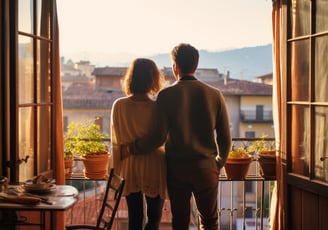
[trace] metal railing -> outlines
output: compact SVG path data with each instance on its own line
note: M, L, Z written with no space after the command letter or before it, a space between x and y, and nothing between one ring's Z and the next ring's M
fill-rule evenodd
M272 110L266 111L258 112L255 110L241 110L240 113L240 118L242 122L265 122L265 123L269 122L273 122L273 117Z
M246 178L239 180L232 180L227 178L223 168L220 173L218 200L219 226L219 230L265 230L269 228L270 207L273 188L275 183L275 178L265 179L260 175L260 166L255 152ZM80 191L80 199L77 204L70 210L66 212L67 223L94 223L97 217L101 202L102 195L105 185L105 180L89 180L78 174L78 176L66 180L67 183L77 187ZM127 206L123 197L117 214L116 222L113 229L127 229ZM161 225L161 229L170 229L171 217L169 200L165 200ZM254 141L260 138L233 138L233 142L234 146L248 146ZM190 229L198 229L198 221L197 210L193 201L191 201L193 207L191 215L191 224ZM265 139L272 144L274 138Z

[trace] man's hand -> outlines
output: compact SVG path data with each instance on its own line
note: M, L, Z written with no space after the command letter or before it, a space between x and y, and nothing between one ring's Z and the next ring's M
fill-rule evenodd
M120 145L121 159L122 160L130 156L130 151L129 153L128 145L122 144Z
M220 156L216 156L216 161L218 169L222 169L225 163L226 162L222 160Z

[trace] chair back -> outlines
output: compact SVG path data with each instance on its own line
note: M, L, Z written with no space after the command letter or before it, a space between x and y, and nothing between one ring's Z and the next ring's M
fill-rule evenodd
M121 198L124 187L125 181L125 179L118 175L114 173L114 169L111 169L110 172L106 187L102 204L97 221L96 225L97 229L111 229L116 215Z

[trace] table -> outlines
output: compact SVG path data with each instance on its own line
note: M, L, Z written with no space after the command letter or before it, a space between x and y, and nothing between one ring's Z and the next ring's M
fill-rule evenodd
M46 227L45 218L45 214L47 211L50 212L50 223L51 229L56 229L55 213L58 211L64 211L70 208L77 202L78 198L78 191L75 187L68 185L56 185L54 189L53 189L48 193L40 195L42 197L48 200L48 202L41 201L41 202L35 205L31 205L21 204L3 201L0 202L0 210L26 211L40 211L41 215L40 216L40 223L36 225L40 225L41 229L45 229ZM18 187L19 185L8 186L8 189Z

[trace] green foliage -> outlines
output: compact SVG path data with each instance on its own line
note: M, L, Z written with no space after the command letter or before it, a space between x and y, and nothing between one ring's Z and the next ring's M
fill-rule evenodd
M265 139L269 136L266 134L262 134L261 139L256 141L253 141L249 147L248 150L251 152L256 152L258 153L267 151L272 150L274 150L274 144L269 145L271 144L266 140Z
M104 138L107 136L102 133L100 129L94 122L94 120L88 120L83 122L71 122L67 127L67 132L64 138L64 153L67 153L67 155L74 154L81 155L79 156L84 156L92 154L102 154L107 153L107 146L104 142Z
M244 157L249 157L250 155L245 147L241 147L235 148L233 147L230 151L228 157L231 158L235 158L239 157L237 158Z
M64 159L73 159L74 157L73 152L72 152L64 147Z

